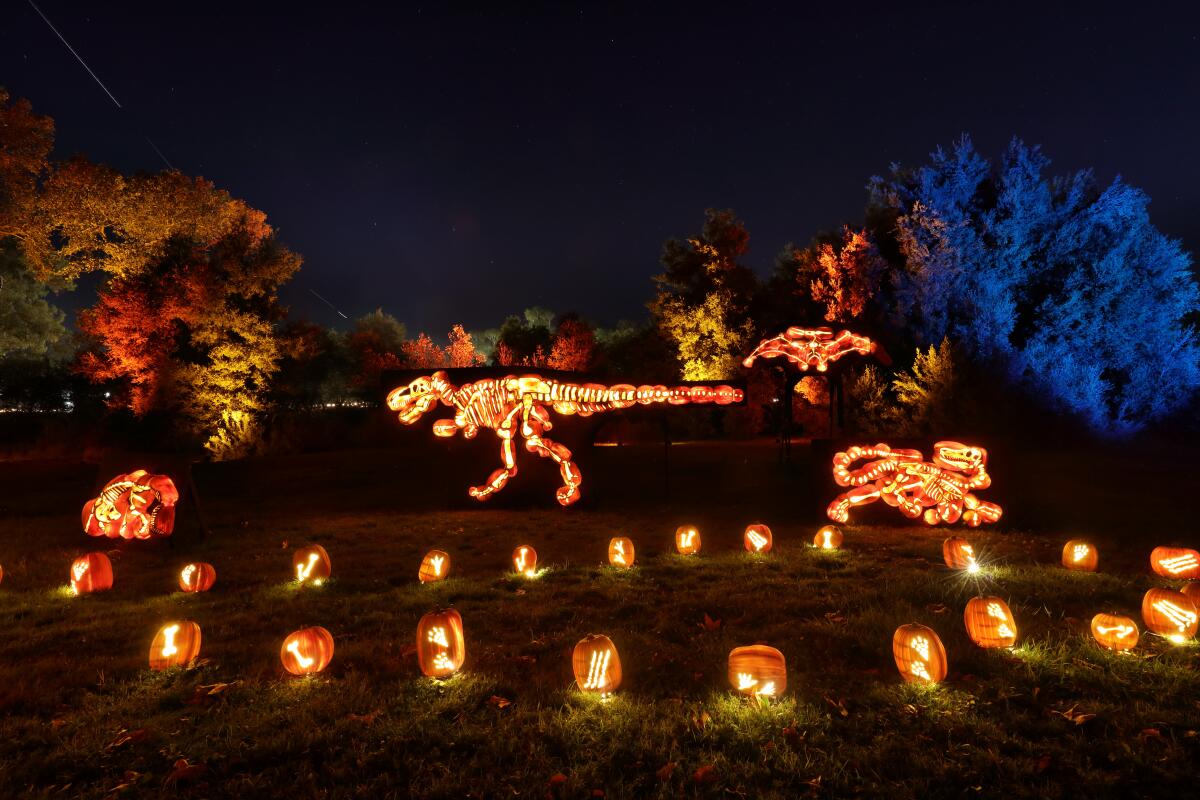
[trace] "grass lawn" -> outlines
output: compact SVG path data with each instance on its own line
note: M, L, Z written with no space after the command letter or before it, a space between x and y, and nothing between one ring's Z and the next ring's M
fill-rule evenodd
M1149 634L1129 656L1096 647L1086 629L1093 614L1110 609L1136 617L1146 588L1166 583L1150 575L1145 561L1152 544L1188 536L1170 517L1134 531L1136 493L1155 491L1170 499L1194 491L1195 483L1103 486L1091 505L1062 482L1080 480L1051 462L1041 482L1010 469L1010 485L1029 488L1025 515L1016 490L999 498L1011 511L997 528L968 531L987 567L970 579L941 565L942 531L904 525L888 509L860 514L870 524L845 526L845 550L828 554L806 546L822 521L816 510L834 491L826 470L780 471L770 446L674 447L671 497L662 496L658 449L604 448L583 453L584 486L604 499L563 512L551 503L552 478L534 468L516 477L536 498L481 507L444 500L485 475L431 470L389 452L333 453L199 468L196 475L213 534L203 540L121 547L113 591L76 599L64 590L72 557L113 543L88 539L79 531L78 510L97 478L95 468L66 462L1 464L3 527L0 539L0 795L40 797L804 797L1136 797L1194 796L1200 744L1200 646L1172 646ZM468 649L464 671L441 683L419 675L412 639L421 614L447 604L462 612ZM788 691L776 702L755 702L731 693L725 674L729 650L760 641L778 647L788 659ZM910 620L933 626L949 651L950 676L935 688L904 684L891 661L891 633ZM569 657L576 641L591 632L609 634L619 649L626 679L619 694L603 702L574 690ZM978 591L1006 598L1021 629L1013 651L981 651L965 636L962 607ZM291 679L280 667L283 636L305 624L328 627L337 642L332 665L317 677ZM148 644L162 622L196 620L204 630L201 659L189 669L148 671ZM318 590L290 584L292 548L319 543L332 555L333 579ZM1063 541L1085 532L1101 545L1101 573L1070 573L1057 565ZM206 594L184 595L175 587L180 566L194 559L215 564L218 584ZM454 558L453 578L423 587L415 580L421 555L435 546ZM776 550L766 557L741 552L741 530L755 520L772 525ZM602 566L610 536L633 537L639 566L627 572ZM535 546L546 571L534 581L512 575L509 553L522 542ZM705 548L698 558L672 554L672 531L683 522L700 526ZM1088 526L1069 524L1068 496Z

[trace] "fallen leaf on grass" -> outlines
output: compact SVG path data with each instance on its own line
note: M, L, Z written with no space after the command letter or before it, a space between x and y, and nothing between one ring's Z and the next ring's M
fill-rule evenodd
M346 720L350 721L359 722L367 726L371 725L382 712L381 710L377 709L366 714L360 715L352 713L347 714Z
M798 747L804 740L806 734L802 732L793 724L784 728L782 733L786 742L793 747Z
M818 776L814 778L803 782L815 793L820 790L822 785L822 776Z
M838 611L828 612L824 615L826 621L835 624L845 623L847 618L842 612Z
M408 658L416 655L418 649L415 644L408 644L401 650L401 658Z
M1162 736L1161 731L1153 728L1142 729L1137 738L1145 740L1155 738L1161 738Z
M947 606L942 603L927 604L926 609L932 613L937 614L943 614L947 612Z
M567 780L567 776L562 773L556 773L550 777L547 784L548 788L546 794L546 798L556 798L561 796L560 793Z
M705 612L703 622L697 625L703 629L710 632L718 630L720 628L722 623L721 619L715 619Z
M825 696L824 701L837 710L841 717L848 717L849 713L845 705L845 701L842 699L835 699Z
M512 702L506 698L496 695L492 695L489 700L489 704L494 706L502 710L513 704Z
M204 774L207 770L207 764L203 763L193 764L189 763L186 759L178 759L174 764L172 770L165 779L163 783L164 787L176 785L182 782L188 782L196 780Z
M716 782L718 778L714 765L706 765L698 768L693 774L692 778L695 783L704 784Z
M287 541L286 539L281 541L281 549L287 549L289 544L288 539Z
M149 734L148 730L144 728L131 730L121 730L115 738L104 748L104 752L110 752L128 744L135 744L143 741L147 739Z
M1051 767L1053 760L1052 756L1048 755L1043 755L1038 761L1035 766L1035 772L1041 774Z
M691 723L698 731L703 731L711 720L710 714L706 711L702 711L698 713L693 713L691 716Z
M193 705L203 705L214 701L217 699L229 689L235 686L240 685L241 681L234 681L227 683L217 683L209 685L197 685L191 698L185 701L186 704Z
M1096 715L1077 711L1077 705L1073 705L1065 711L1061 711L1050 710L1049 714L1060 716L1069 721L1073 722L1077 725L1081 725L1096 717Z
M671 777L677 765L676 762L668 762L655 772L657 779L661 782L667 782Z

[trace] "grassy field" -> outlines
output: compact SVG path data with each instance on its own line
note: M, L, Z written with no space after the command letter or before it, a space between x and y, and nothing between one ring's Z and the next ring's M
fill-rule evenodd
M951 573L940 564L943 531L905 526L882 510L847 528L845 550L827 554L805 546L822 521L816 511L834 490L822 465L780 470L769 445L673 447L670 496L664 494L660 448L603 448L582 454L588 504L563 512L550 502L551 476L532 468L517 477L512 499L479 508L456 500L476 474L442 461L435 470L385 451L323 454L199 468L196 477L212 532L206 539L120 547L113 591L77 599L64 590L70 560L86 550L111 548L80 533L77 510L97 482L96 468L68 462L0 464L0 565L0 795L35 797L841 797L1194 797L1200 740L1200 646L1172 646L1149 634L1130 656L1098 649L1086 631L1093 613L1113 609L1136 617L1143 591L1162 582L1147 573L1146 554L1158 541L1187 540L1182 499L1196 484L1166 482L1154 469L1081 493L1063 455L1045 455L1040 478L1009 465L1006 519L995 529L969 532L987 567L974 579ZM412 641L419 616L445 604L463 613L469 654L463 673L442 683L420 677ZM724 673L730 648L768 642L788 657L789 689L776 703L758 703L731 694ZM901 683L889 650L894 628L912 620L934 627L950 654L950 678L935 689ZM609 634L620 650L626 683L605 703L580 694L572 685L569 653L590 632ZM962 607L978 591L1006 597L1020 627L1019 647L984 652L970 643L963 628ZM323 625L337 640L333 663L321 676L294 680L281 671L278 648L286 633L305 625ZM190 668L153 674L146 663L150 640L163 621L193 619L204 629L201 659ZM290 550L307 543L321 543L331 553L334 579L319 589L297 589L290 581ZM1057 565L1063 540L1082 532L1102 546L1100 574L1069 573ZM186 596L175 588L179 567L192 559L214 563L219 579L210 593ZM433 546L452 553L453 578L424 587L415 580L420 557ZM603 565L608 539L619 534L635 539L639 566L623 573ZM741 530L752 520L771 524L777 547L768 557L741 552ZM534 581L512 575L508 556L522 542L536 547L546 571ZM705 552L692 559L672 554L672 531L682 522L700 526ZM1163 498L1156 525L1134 528L1140 497Z

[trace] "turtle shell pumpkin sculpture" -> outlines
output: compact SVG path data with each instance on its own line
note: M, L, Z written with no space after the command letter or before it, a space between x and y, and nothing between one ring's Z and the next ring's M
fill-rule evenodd
M151 474L142 469L129 473L120 475L109 481L99 495L85 504L82 510L83 529L89 536L129 539L148 539L158 536L169 536L173 529L176 503L180 496L170 476Z

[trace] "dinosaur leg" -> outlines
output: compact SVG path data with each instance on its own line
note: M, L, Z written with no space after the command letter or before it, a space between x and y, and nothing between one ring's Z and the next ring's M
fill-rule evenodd
M965 510L962 514L963 521L971 527L977 527L984 523L994 523L998 521L1002 513L1001 507L993 503L978 500L973 494L968 493L964 499Z
M564 446L550 439L534 435L528 438L525 443L526 449L543 457L549 457L559 464L560 470L564 485L557 490L556 495L558 502L563 506L567 506L577 501L580 497L579 486L582 480L581 473L571 460L571 451Z
M501 438L501 454L504 467L496 470L489 476L487 483L481 486L472 486L469 490L469 495L479 500L485 500L491 495L503 489L509 479L517 473L517 468L515 462L515 450L513 444L511 428L502 428L497 431Z
M880 496L879 487L872 485L857 487L836 497L827 508L827 516L835 521L844 523L848 521L850 508L876 501Z

